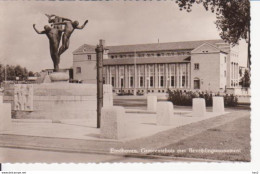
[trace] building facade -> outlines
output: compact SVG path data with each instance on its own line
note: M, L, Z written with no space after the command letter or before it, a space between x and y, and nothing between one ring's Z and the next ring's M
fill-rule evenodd
M201 41L174 42L166 43L142 44L133 45L105 46L103 65L103 79L104 83L113 85L113 91L117 93L121 92L138 93L163 93L170 89L193 90L219 92L223 92L230 88L237 88L239 83L238 47L233 47L221 40L205 40ZM75 80L81 80L85 83L96 83L96 59L95 46L85 44L73 52L73 75Z

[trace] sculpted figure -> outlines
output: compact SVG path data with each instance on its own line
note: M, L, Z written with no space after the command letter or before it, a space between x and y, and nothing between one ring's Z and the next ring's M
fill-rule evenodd
M38 31L35 26L35 24L33 24L33 27L35 31L39 34L46 34L49 40L50 52L51 56L54 66L54 70L56 73L59 69L59 67L60 57L58 53L59 45L61 38L61 36L63 31L62 29L52 28L50 26L46 25L44 26L44 30L42 31Z
M69 40L71 35L75 29L83 29L88 22L88 20L86 20L82 26L79 26L79 22L77 21L67 21L58 23L54 23L54 27L56 25L65 25L64 32L62 38L62 44L59 50L58 54L59 56L66 51L69 47Z
M52 27L45 25L43 31L38 31L33 23L33 27L35 31L39 34L46 34L49 40L50 52L51 56L54 66L54 72L56 72L59 70L60 56L63 53L68 49L69 45L69 40L71 35L75 29L83 29L88 22L88 20L86 20L84 24L81 26L79 26L79 22L77 21L71 22L73 21L67 18L61 17L54 15L44 14L49 18L48 22L50 23ZM61 38L62 37L62 44L60 48L59 47L59 46ZM62 26L62 25L65 25L64 30ZM64 31L63 36L62 34Z

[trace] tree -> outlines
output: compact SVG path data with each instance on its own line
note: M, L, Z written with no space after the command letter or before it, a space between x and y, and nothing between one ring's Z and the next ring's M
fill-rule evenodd
M244 75L242 78L242 87L248 87L246 88L250 87L251 82L250 78L250 74L248 70L245 70Z
M34 76L34 73L32 71L28 72L28 70L24 67L19 66L21 65L12 66L14 65L9 65L3 66L5 65L0 64L0 83L4 81L5 79L5 75L7 76L6 79L7 80L16 80L16 77L19 77L19 80L27 80L27 79L29 75L29 73L33 75L31 76ZM5 70L6 68L6 72Z
M0 64L0 83L4 81L5 79L5 69L4 65Z
M28 76L30 77L34 77L34 73L31 71L29 71Z
M180 10L186 10L187 12L191 12L191 7L192 9L193 4L202 4L207 11L210 10L211 12L216 14L217 19L215 23L217 27L221 32L220 33L220 37L225 41L229 43L234 46L234 45L238 44L239 40L244 39L247 41L248 45L248 65L250 66L251 63L250 60L251 57L250 52L250 0L176 0L176 2L180 8Z

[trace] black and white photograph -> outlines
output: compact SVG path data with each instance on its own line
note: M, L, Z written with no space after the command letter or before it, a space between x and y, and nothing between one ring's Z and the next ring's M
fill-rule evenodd
M177 162L216 163L248 163L252 162L251 149L251 70L251 59L250 0L195 0L149 1L0 1L0 155L0 163L133 163Z

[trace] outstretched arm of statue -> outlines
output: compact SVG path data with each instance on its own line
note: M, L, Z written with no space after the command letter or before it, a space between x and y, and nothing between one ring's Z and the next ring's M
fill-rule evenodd
M86 20L82 26L77 26L76 29L83 29L88 22L88 20Z
M33 24L33 27L35 31L39 34L45 34L47 32L43 31L40 31L36 29L35 24Z
M54 16L57 16L53 14L50 15L48 14L45 14L49 19Z

